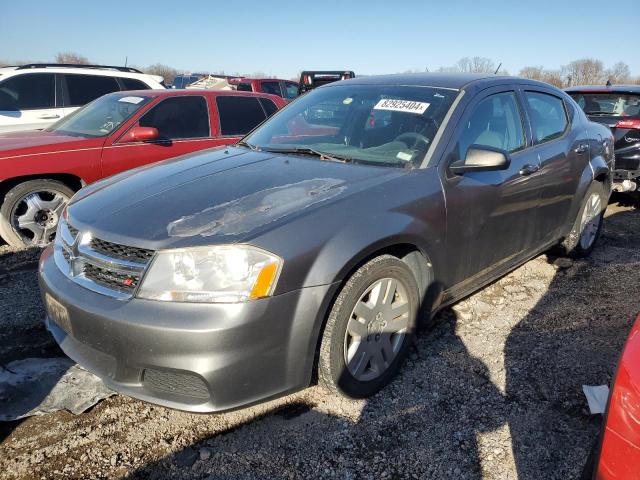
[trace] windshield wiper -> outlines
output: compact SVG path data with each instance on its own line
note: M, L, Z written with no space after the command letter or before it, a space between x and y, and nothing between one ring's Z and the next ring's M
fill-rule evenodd
M326 160L339 162L344 163L353 161L352 157L345 156L333 154L329 154L309 147L295 147L293 148L269 148L263 150L273 153L290 153L308 155L318 156L322 160Z
M243 140L240 141L236 143L236 145L241 146L248 148L253 151L261 151L261 149L257 146L249 143Z

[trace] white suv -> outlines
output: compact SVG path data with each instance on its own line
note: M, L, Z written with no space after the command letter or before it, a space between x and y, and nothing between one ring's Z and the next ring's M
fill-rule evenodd
M107 93L123 90L156 89L164 89L163 77L145 74L133 68L90 65L42 64L30 64L21 66L0 68L0 133L21 130L42 129L87 103Z

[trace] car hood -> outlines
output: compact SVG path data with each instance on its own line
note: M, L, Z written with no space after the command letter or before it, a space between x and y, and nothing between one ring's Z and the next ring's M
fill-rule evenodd
M198 153L118 175L87 187L74 197L69 207L70 222L77 228L90 231L97 237L118 243L154 249L246 241L285 222L295 216L304 215L363 189L407 173L402 169L337 163L309 157L249 151L243 148L222 148Z
M0 159L22 155L41 153L86 147L102 143L105 139L88 138L63 134L62 133L36 130L29 130L0 134Z

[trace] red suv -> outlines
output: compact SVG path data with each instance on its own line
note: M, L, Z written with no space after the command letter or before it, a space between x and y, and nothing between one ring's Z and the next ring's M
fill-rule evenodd
M204 149L234 143L286 103L282 98L272 95L231 91L163 90L146 90L113 93L100 98L62 119L46 130L17 132L0 135L0 236L12 246L43 246L54 238L59 217L65 205L74 193L83 186L107 176L146 164Z

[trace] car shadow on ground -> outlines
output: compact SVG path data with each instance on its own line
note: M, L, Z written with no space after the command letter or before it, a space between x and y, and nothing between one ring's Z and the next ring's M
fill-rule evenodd
M617 359L636 312L640 309L640 285L617 285L615 278L633 278L640 264L640 249L629 255L629 250L640 244L637 209L609 215L599 244L590 259L559 263L547 289L521 319L516 319L504 345L504 385L494 385L489 367L470 352L458 333L462 321L454 309L446 309L436 317L435 325L419 334L415 347L399 378L379 394L363 403L356 419L304 403L294 403L268 413L249 423L215 435L147 465L130 474L128 478L195 478L220 479L337 477L342 478L398 478L413 474L417 478L476 478L563 479L579 478L601 427L601 416L590 416L580 386L610 383ZM524 294L535 296L524 281ZM552 256L543 256L549 264L557 260ZM487 289L501 289L500 281ZM488 472L483 463L494 466Z

